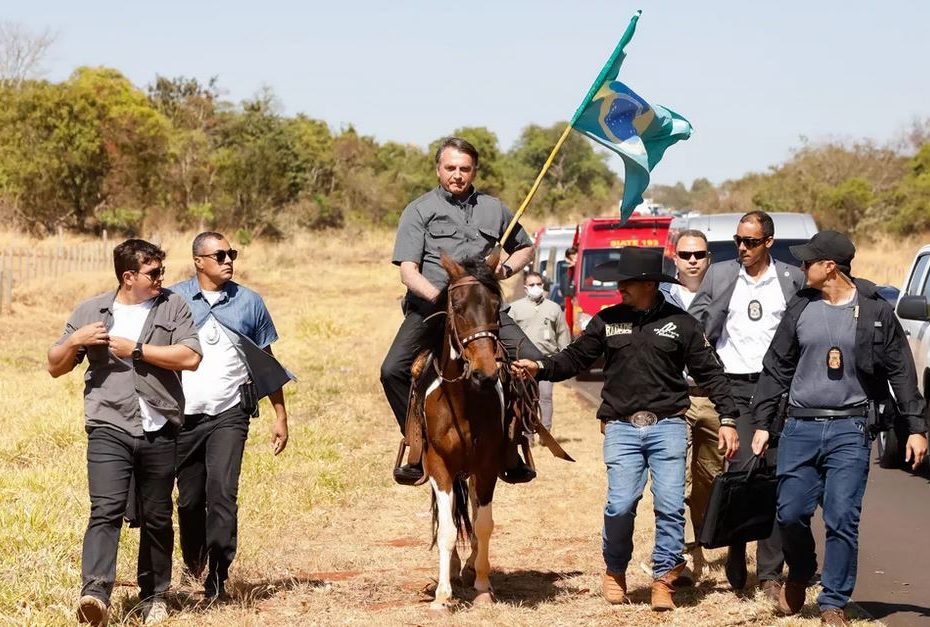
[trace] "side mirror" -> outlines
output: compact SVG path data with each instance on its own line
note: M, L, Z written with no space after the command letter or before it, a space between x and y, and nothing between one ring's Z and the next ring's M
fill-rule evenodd
M922 321L930 321L930 311L928 311L928 304L926 296L917 295L912 296L903 296L898 300L897 307L897 313L900 318L909 320Z
M559 288L563 297L575 297L575 287L572 280L572 269L566 262L560 262L557 266Z

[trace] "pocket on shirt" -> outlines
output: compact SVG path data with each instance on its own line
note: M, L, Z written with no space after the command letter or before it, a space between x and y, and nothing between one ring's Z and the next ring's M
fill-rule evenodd
M445 220L437 220L435 219L429 223L427 229L431 237L436 238L450 238L456 235L457 228L455 224Z
M172 343L174 330L176 329L176 324L172 322L156 322L153 326L152 334L148 342L154 345L171 345Z
M609 348L613 350L628 350L632 345L632 334L616 334L618 335L613 335L606 338L606 343Z

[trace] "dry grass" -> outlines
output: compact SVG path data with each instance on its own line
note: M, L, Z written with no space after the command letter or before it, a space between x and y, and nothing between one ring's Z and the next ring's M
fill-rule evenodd
M428 490L396 487L389 477L398 435L378 382L378 366L400 320L398 274L389 264L391 234L343 232L294 238L286 244L249 246L238 264L239 278L265 295L282 339L274 349L301 380L287 388L292 437L287 451L276 460L270 453L268 413L253 423L241 481L239 551L231 582L232 603L204 608L195 589L179 586L173 599L175 624L420 624L436 619L427 613L426 591L436 574L437 554L429 549ZM18 289L13 314L0 316L0 617L8 623L70 624L80 579L80 546L88 512L80 372L52 381L44 371L44 354L76 302L113 286L110 273L98 272L27 284ZM630 573L634 604L612 609L599 598L601 508L605 486L599 436L591 408L564 387L556 386L556 428L578 462L570 465L539 452L540 479L526 487L500 486L495 503L497 525L490 549L499 604L471 611L466 604L440 622L451 624L765 624L817 624L815 606L809 605L802 620L778 620L759 597L740 599L725 590L719 553L709 578L700 588L679 594L682 609L657 617L646 607L648 578L636 567ZM120 544L114 623L136 624L134 578L138 532L125 530ZM859 274L897 285L915 247L888 243L882 249L861 251ZM648 562L652 538L649 494L641 502L634 563ZM189 237L167 237L169 280L183 278L189 266L186 255Z

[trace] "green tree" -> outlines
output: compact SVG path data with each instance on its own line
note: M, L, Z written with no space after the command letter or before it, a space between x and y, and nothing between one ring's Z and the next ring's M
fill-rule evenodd
M909 162L909 170L907 174L898 184L890 196L898 209L891 219L889 225L892 230L902 234L925 232L930 229L930 142L922 146L918 152Z

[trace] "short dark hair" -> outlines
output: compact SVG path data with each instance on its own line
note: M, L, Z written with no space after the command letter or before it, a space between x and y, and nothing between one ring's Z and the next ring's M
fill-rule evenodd
M220 240L226 239L222 233L208 231L198 234L194 239L192 245L192 254L195 256L199 254L207 240L215 239Z
M706 243L708 242L706 235L701 231L697 229L688 229L682 231L678 233L676 241L676 247L679 240L684 237L689 237L698 238L702 240Z
M534 271L529 271L525 273L524 278L524 283L531 277L536 277L540 279L541 280L543 280L543 276L538 272Z
M744 223L753 221L757 223L761 226L763 237L768 238L773 237L775 232L774 222L770 215L764 211L758 210L754 210L743 215L740 220L740 223Z
M473 160L476 169L479 163L479 154L477 149L469 142L461 138L449 136L441 139L435 154L435 162L438 166L443 151L447 148L453 148L461 152L468 154Z
M115 247L113 251L115 274L121 286L123 281L122 274L127 271L138 271L142 265L158 261L164 261L166 253L156 245L142 239L128 239Z
M577 255L578 251L579 250L575 247L573 246L566 249L564 254L567 258L570 255L574 256Z

